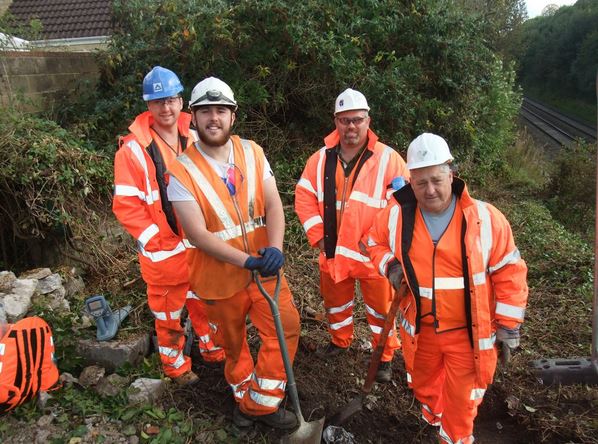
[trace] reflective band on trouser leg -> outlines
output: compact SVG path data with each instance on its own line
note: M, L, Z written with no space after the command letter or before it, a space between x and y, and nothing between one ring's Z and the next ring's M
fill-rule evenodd
M270 308L267 302L255 284L251 284L248 288L252 302L249 312L250 319L257 329L262 340L262 344L259 350L255 370L255 377L251 380L247 394L243 399L240 406L242 411L255 415L262 415L271 413L277 410L280 403L284 397L287 378L285 372L278 340ZM282 278L279 300L280 319L282 324L290 360L293 361L297 348L300 330L299 315L292 302L292 298L286 280ZM271 279L262 283L269 294L273 295L276 280Z
M192 323L193 329L198 338L199 349L203 360L207 362L220 362L225 359L224 350L215 344L215 338L211 338L216 332L216 326L212 329L209 323L205 303L197 298L193 292L189 291L186 302L187 309Z
M360 279L360 286L366 306L366 317L371 330L373 334L372 339L372 344L375 348L380 338L380 334L384 325L387 314L391 304L394 292L390 283L386 278L378 278L374 279ZM394 351L400 348L400 340L394 326L387 339L381 359L384 362L393 360Z
M338 346L345 348L349 347L353 339L353 304L355 280L351 278L346 279L336 284L331 276L326 272L320 271L320 291L323 297L328 324L328 330L331 336L331 342Z
M184 331L180 322L180 315L186 299L188 288L188 284L180 284L182 285L168 286L148 285L147 289L148 299L148 305L155 317L155 326L160 358L166 375L174 378L180 376L191 369L191 360L183 355L183 351L185 339Z

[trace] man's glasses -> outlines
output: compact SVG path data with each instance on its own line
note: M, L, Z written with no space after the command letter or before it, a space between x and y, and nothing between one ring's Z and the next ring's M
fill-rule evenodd
M228 168L226 172L226 177L222 178L231 196L235 196L236 194L237 185L241 185L243 183L244 179L243 175L239 167L233 164L231 164Z
M153 100L149 102L158 106L162 106L167 105L167 106L172 107L179 103L180 97L181 96L175 96L171 97L161 99Z
M356 126L363 124L367 117L355 117L351 118L345 117L336 117L337 121L344 126L348 126L352 123Z

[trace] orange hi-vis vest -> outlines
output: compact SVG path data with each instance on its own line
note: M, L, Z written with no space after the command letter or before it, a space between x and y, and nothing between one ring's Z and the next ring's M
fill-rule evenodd
M164 145L153 140L150 128L154 121L150 112L146 111L138 116L129 128L130 134L119 140L119 149L115 156L114 166L115 182L113 204L113 211L118 220L137 241L138 253L142 276L146 283L157 285L177 285L188 281L188 268L186 264L185 248L182 231L177 221L166 193L168 181L167 169L172 159L169 152L164 152ZM182 148L192 146L194 137L188 132L191 116L186 113L181 113L177 124Z
M421 211L416 210L412 244L418 247L411 249L409 256L414 270L418 270L417 276L419 288L421 323L433 324L437 333L466 327L467 323L464 290L464 279L461 249L461 234L463 215L458 201L451 221L440 239L435 246L429 234Z
M251 255L258 255L258 250L269 245L266 226L263 184L265 158L262 148L254 142L231 135L231 140L233 144L235 168L241 172L240 184L236 184L236 192L232 197L226 185L195 145L191 147L172 164L169 172L180 181L187 190L194 196L202 211L206 224L207 230L230 245ZM251 281L250 271L232 264L221 261L197 248L190 248L188 252L190 270L202 270L190 274L191 289L202 299L226 299L246 287Z
M29 317L9 325L9 329L0 340L0 414L11 410L36 396L41 390L47 391L58 381L59 373L55 363L52 333L47 323L39 317Z
M377 213L385 207L393 190L389 190L390 184L395 177L401 176L408 178L409 174L404 161L396 151L378 141L378 137L368 129L368 142L366 147L350 176L346 179L337 155L336 147L339 143L339 133L335 130L325 138L325 146L310 157L295 190L295 210L302 224L311 245L316 247L319 241L324 239L325 255L320 254L320 269L330 274L337 283L348 278L379 278L378 273L371 263L369 258L360 251L359 242L365 239Z
M404 358L409 381L413 366L425 299L431 288L433 293L438 286L442 288L435 296L437 303L436 314L445 317L445 312L449 322L440 322L440 329L450 327L450 323L459 317L456 313L463 306L466 324L474 354L476 373L480 383L491 384L496 365L497 355L494 347L497 324L513 329L523 321L528 293L526 278L527 268L514 242L510 225L502 213L490 204L471 198L463 181L455 177L453 181L453 192L457 197L458 203L455 211L460 213L457 218L461 217L461 227L451 227L459 233L458 244L453 231L442 256L450 254L448 247L453 248L453 254L457 259L441 264L438 273L429 268L432 263L419 259L419 254L430 254L429 239L423 239L417 232L423 221L417 222L416 215L419 211L413 190L409 185L394 193L392 202L377 218L368 237L368 251L380 274L386 276L389 263L395 258L401 263L410 291L400 302L399 313ZM461 260L463 283L462 291L458 267ZM454 308L448 306L452 300L458 299L460 294L464 300L455 302ZM438 299L442 299L442 308L438 304Z

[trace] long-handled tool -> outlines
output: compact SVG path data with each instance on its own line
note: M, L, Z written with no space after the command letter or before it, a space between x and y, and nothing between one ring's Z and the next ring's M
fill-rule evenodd
M309 444L320 444L322 437L322 432L325 418L316 421L306 422L301 411L297 389L293 371L288 352L278 306L278 301L280 290L281 278L279 273L277 277L276 285L273 298L270 296L263 286L258 275L257 271L253 271L253 277L260 291L266 299L270 306L274 320L277 336L288 381L287 385L294 410L299 422L299 427L291 434L286 436L281 439L281 443L296 444L302 443Z
M359 394L338 411L329 419L328 424L336 426L339 426L358 413L362 410L364 400L371 391L375 380L375 378L389 333L393 325L399 305L400 301L405 295L407 291L407 286L404 280L399 289L395 294L384 323L379 342L378 343L372 354L365 382Z

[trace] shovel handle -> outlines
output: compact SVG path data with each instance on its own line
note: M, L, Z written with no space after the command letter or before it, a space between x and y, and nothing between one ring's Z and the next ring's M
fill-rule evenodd
M407 294L407 283L403 280L398 291L395 292L391 305L387 314L381 334L377 345L372 354L365 382L362 391L366 395L370 393L374 383L375 378L388 337L388 335L394 323L401 299Z

